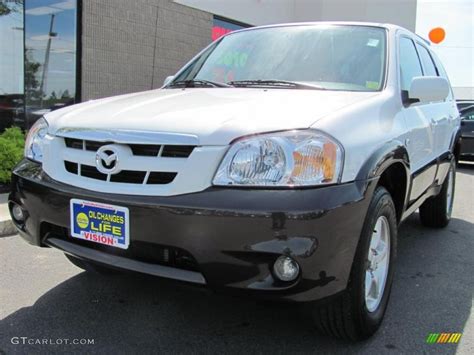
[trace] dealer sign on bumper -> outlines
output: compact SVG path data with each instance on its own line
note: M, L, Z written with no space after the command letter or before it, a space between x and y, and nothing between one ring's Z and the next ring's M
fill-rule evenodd
M111 246L123 249L127 249L129 245L129 209L124 207L104 204L88 201L75 199L71 199L70 204L71 226L71 233L72 237L82 239L88 241Z

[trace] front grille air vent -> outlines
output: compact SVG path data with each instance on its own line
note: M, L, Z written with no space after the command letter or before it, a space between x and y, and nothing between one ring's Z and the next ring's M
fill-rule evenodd
M152 156L156 157L159 154L161 147L160 145L147 145L131 144L130 147L134 155L139 156Z
M81 149L83 149L83 140L69 138L65 138L65 143L68 148Z
M129 183L138 184L142 184L144 181L146 175L146 171L133 171L125 170L123 171L122 171L117 174L111 175L110 181L113 182Z
M177 173L171 172L150 172L148 178L146 171L138 171L124 170L116 174L110 175L110 182L118 183L141 184L158 185L156 184L162 185L171 183L176 177ZM79 165L80 164L68 161L64 161L65 169L70 173L97 180L107 181L107 175L100 173L95 167L81 164L80 169L80 175L79 172Z
M56 238L91 249L106 253L110 253L119 256L152 264L167 266L185 270L195 271L199 272L199 265L193 255L186 250L180 248L142 241L131 240L128 249L120 249L75 238L70 237L69 230L66 228L45 222L40 224L40 233L42 238Z
M163 151L161 155L163 157L184 158L185 158L189 157L192 152L194 148L194 146L189 146L181 145L183 146L175 145L168 145L164 146Z
M182 145L165 145L139 144L127 144L130 148L135 156L156 156L176 158L188 158L191 154L195 147L196 146ZM97 151L102 145L113 144L113 142L100 142L70 138L64 138L66 147L76 149L91 151Z
M107 179L107 175L99 172L95 167L86 165L81 165L81 171L80 175L86 177L98 180L106 181Z
M101 146L105 145L112 144L112 142L99 142L91 141L85 140L87 141L84 141L85 146L85 150L92 151L97 151Z
M73 162L65 161L65 165L66 171L67 171L73 174L78 174L78 164Z
M177 175L176 173L166 172L151 172L148 178L147 183L148 184L167 184L172 182L176 176Z

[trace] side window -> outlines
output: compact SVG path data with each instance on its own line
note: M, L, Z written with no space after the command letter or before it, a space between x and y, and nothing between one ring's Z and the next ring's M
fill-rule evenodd
M422 62L425 76L438 76L438 74L435 66L431 57L431 56L428 51L425 47L418 44L416 46Z
M469 109L462 112L461 114L461 118L464 120L470 121L474 121L474 106Z
M418 56L413 42L411 39L404 37L400 37L399 49L400 53L400 62L401 84L401 90L409 90L410 85L413 77L422 76L422 70Z

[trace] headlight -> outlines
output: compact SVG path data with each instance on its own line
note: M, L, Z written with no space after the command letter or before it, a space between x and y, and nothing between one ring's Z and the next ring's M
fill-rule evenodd
M43 158L43 143L48 131L48 124L44 118L41 118L35 122L35 123L28 132L25 143L25 151L24 153L25 157L38 162L42 162Z
M239 140L233 144L222 161L213 181L213 185L262 186L306 186L335 183L339 182L343 163L343 150L340 144L331 137L321 132L309 130L302 130L260 135Z

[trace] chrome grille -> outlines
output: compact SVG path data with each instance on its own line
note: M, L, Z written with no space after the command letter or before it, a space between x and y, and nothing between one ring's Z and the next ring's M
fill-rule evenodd
M150 185L163 185L171 183L177 175L177 172L169 171L149 171L144 165L143 170L122 170L114 174L105 174L92 165L64 159L64 167L67 172L72 174L91 179L115 183L141 184ZM190 145L167 145L145 144L128 144L120 143L120 145L129 147L133 155L137 157L160 158L174 158L183 159L189 157L195 147ZM116 143L111 142L103 142L65 137L64 142L65 146L71 149L92 152L96 152L103 146Z
M202 191L210 187L216 170L228 148L228 145L203 145L198 136L193 134L119 129L102 129L63 127L51 134L44 146L43 170L54 180L83 189L105 193L150 196L173 196Z
M134 155L139 156L156 156L178 158L187 158L191 154L195 147L190 145L162 145L140 144L127 144L131 149ZM66 147L76 149L80 149L90 151L97 151L102 146L114 143L112 142L101 142L71 138L64 138Z

